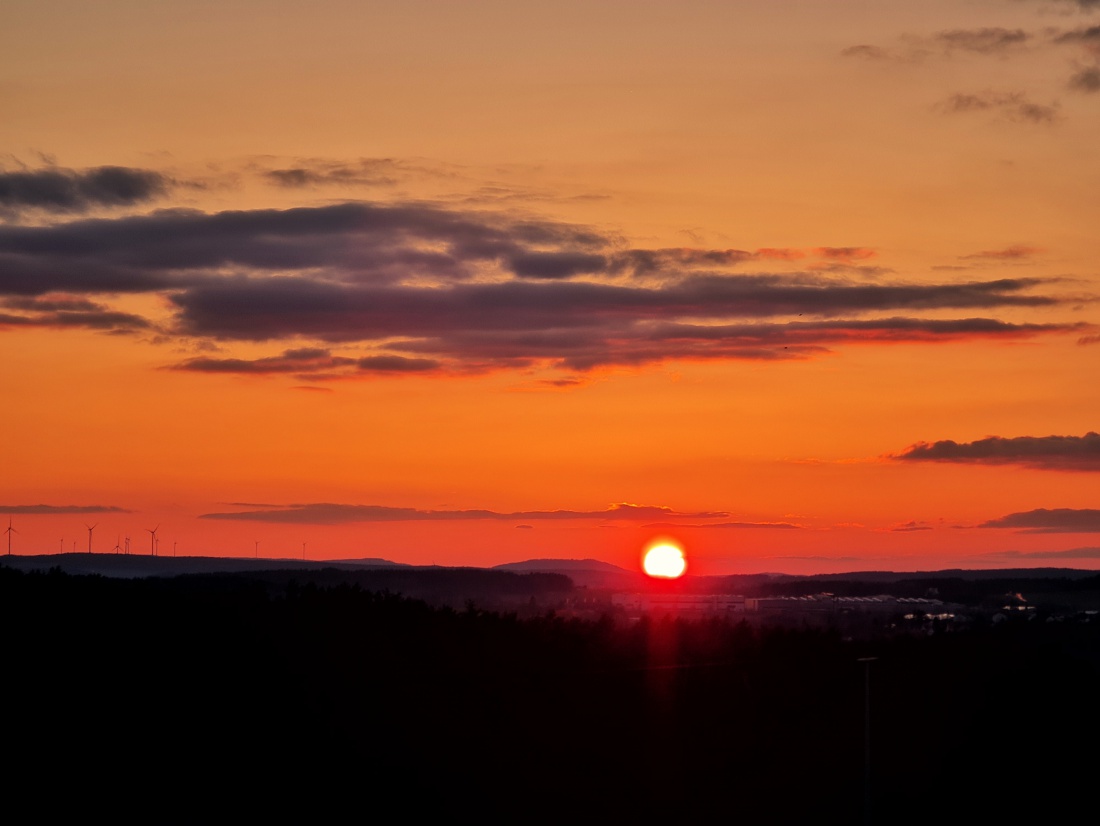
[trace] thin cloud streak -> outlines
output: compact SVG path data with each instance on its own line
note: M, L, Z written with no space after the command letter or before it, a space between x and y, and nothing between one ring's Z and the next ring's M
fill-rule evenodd
M1000 518L981 523L980 528L1005 528L1018 529L1020 533L1035 534L1060 533L1100 533L1100 509L1072 509L1068 508L1042 509L1013 513Z
M82 514L103 513L131 513L132 511L116 506L92 505L67 505L30 504L26 505L0 505L0 513L11 514L40 515Z
M990 560L1004 560L1010 562L1016 560L1038 561L1047 560L1091 560L1100 559L1100 547L1083 547L1058 551L1017 551L1013 550L993 552L976 556L975 559Z
M500 512L484 509L446 510L433 510L404 507L325 503L277 505L261 510L201 514L201 519L253 521L288 524L335 524L381 522L492 520L498 521L583 520L639 521L656 517L711 518L729 517L726 512L705 512L679 513L667 507L619 503L601 511L577 511L565 510L543 511Z

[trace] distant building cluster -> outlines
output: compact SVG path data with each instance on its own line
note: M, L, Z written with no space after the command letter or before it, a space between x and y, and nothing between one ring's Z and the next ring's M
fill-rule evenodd
M612 595L612 605L630 614L667 615L690 617L752 614L764 617L819 618L824 619L842 615L862 614L881 615L943 615L948 613L944 603L939 599L899 597L884 595L860 597L844 597L826 593L804 596L747 597L729 594L698 594L620 593Z
M826 593L806 596L781 596L750 598L745 601L747 610L762 614L826 614L849 613L891 614L943 614L944 603L939 599L898 597L883 595L860 597L841 597Z
M612 606L625 610L628 614L674 614L678 616L727 616L746 613L746 600L744 596L725 594L669 594L617 593L612 595Z

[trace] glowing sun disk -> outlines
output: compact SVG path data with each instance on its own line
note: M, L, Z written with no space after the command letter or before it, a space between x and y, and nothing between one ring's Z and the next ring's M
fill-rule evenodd
M668 579L677 578L683 575L686 569L686 561L682 550L674 545L665 543L655 545L646 552L643 562L643 568L649 576Z

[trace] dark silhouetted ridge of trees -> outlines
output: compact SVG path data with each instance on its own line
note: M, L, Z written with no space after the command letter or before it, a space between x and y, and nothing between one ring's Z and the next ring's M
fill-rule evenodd
M1091 800L1098 724L1097 626L1014 622L977 632L850 643L823 630L763 628L719 621L578 621L546 612L530 618L467 607L439 607L331 574L211 576L140 580L20 573L0 567L4 736L10 766L4 777L6 807L46 820L74 816L118 822L363 821L692 823L725 820L765 823L859 823L862 819L864 666L856 659L872 655L873 787L877 823L955 822L1040 808L1051 823Z

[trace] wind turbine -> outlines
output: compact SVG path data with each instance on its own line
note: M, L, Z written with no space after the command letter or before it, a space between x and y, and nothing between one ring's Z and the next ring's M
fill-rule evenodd
M254 557L258 557L258 550L259 540L255 540L254 545Z
M9 525L5 531L7 535L7 555L12 555L11 544L11 538L13 533L18 533L18 531L12 527L12 519L13 518L9 517Z
M156 555L156 534L159 529L159 524L156 528L152 529L144 529L151 534L151 555Z
M116 555L120 552L121 548L121 536L119 535L116 539L116 546L114 547L114 551Z
M88 530L88 553L91 554L92 552L92 533L95 527L97 527L98 523L94 524L96 525L89 526L85 523Z
M125 554L128 555L130 554L130 538L128 535L125 539Z

